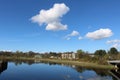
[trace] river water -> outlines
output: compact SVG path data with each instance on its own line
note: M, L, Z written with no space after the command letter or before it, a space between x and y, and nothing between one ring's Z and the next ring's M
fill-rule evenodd
M0 80L119 80L119 76L120 76L118 71L120 70L113 71L115 70L94 69L88 68L86 68L82 67L73 65L63 64L59 64L46 62L42 62L26 61L8 61L10 62L2 61L4 62L0 62ZM118 72L118 77L114 76L116 75L116 72Z

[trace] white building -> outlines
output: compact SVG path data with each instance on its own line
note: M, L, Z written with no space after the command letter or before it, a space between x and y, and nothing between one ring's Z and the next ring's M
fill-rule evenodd
M76 54L74 53L63 53L62 55L61 53L61 58L64 59L76 59Z

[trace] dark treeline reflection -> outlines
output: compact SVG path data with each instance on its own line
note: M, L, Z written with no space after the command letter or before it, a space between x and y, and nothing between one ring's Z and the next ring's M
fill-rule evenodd
M18 66L16 65L21 65L22 63L30 65L35 64L34 60L9 60L9 62L14 62L15 65Z
M74 69L79 72L82 73L86 71L86 70L90 70L93 71L98 75L103 77L108 76L112 76L112 80L120 80L120 66L119 69L114 70L113 68L113 70L109 70L99 69L94 69L86 68L79 66L75 66L75 68Z
M0 74L7 69L8 62L6 61L0 61Z
M109 70L103 69L98 69L94 68L96 69L91 68L87 68L79 66L75 66L75 68L74 69L78 72L82 73L86 71L86 70L95 71L96 74L104 77L105 76L106 76L110 75Z

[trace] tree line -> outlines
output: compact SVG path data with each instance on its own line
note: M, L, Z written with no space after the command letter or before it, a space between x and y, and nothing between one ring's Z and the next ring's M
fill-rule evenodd
M109 48L111 49L107 51L102 49L96 50L93 54L93 56L89 56L89 53L85 53L85 52L81 50L77 50L77 54L80 61L82 61L80 60L86 61L90 62L88 61L93 62L94 62L102 64L107 64L107 61L110 60L120 60L120 53L116 48L112 47L113 48Z
M112 47L113 48L109 48L111 49L107 51L102 49L97 50L93 53L91 54L88 52L86 52L81 49L77 50L76 52L76 56L77 58L76 59L80 61L95 62L99 63L106 64L107 60L119 60L120 58L120 53L116 48ZM31 51L27 52L18 51L14 52L6 51L0 51L0 57L9 57L18 58L22 57L27 58L25 57L29 58L33 58L36 56L34 55L39 55L43 57L41 58L50 58L52 56L55 58L61 58L61 54L71 54L74 52L60 52L56 53L58 52L53 52L39 53Z

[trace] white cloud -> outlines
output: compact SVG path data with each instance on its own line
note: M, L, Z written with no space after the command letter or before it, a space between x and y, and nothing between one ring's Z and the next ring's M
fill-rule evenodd
M74 30L73 30L71 34L67 35L70 36L78 36L79 34L79 32Z
M55 4L54 5L54 6L48 10L46 10L42 9L39 13L39 14L36 15L31 18L32 22L38 23L39 25L46 24L47 26L46 25L46 30L54 30L52 31L61 30L66 30L67 29L67 25L65 25L61 24L60 20L61 16L62 18L64 14L65 15L69 10L69 6L68 8L64 3L58 4L59 3Z
M97 40L109 37L113 35L112 29L111 31L109 28L105 28L107 29L100 29L93 32L88 32L86 35L86 37L92 39Z
M71 33L66 36L65 35L65 39L70 40L71 38L72 37L79 36L79 32L74 30L71 32Z
M50 23L46 26L46 30L54 30L52 31L61 30L67 30L67 25L64 25L59 22L52 22L54 23Z
M116 40L109 40L105 43L109 44L113 45L111 47L119 48L120 46L120 40L118 39L114 39Z
M109 40L108 39L107 44L116 43L120 43L120 40L116 39L114 40Z

